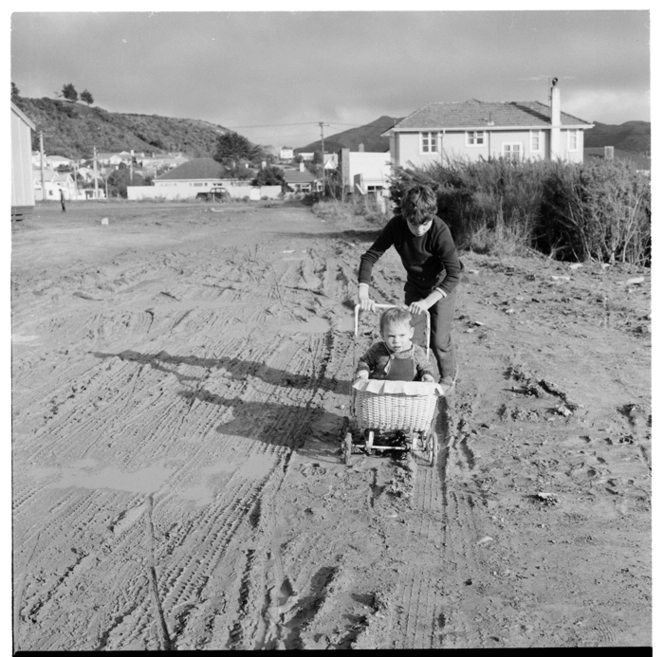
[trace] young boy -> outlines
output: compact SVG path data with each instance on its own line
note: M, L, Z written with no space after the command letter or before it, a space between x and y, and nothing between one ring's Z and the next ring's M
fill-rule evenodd
M411 322L411 314L406 310L399 308L390 308L383 313L380 320L380 329L382 340L372 345L359 361L355 380L372 378L379 379L409 381L419 380L433 382L434 378L431 369L430 362L423 348L412 343L414 331Z
M449 228L437 214L437 199L433 190L424 186L415 186L404 192L400 210L386 225L374 243L360 259L358 301L363 310L375 310L375 302L368 296L373 264L393 245L400 256L407 275L404 288L406 305L411 313L424 317L423 313L428 310L431 317L431 346L437 361L440 377L440 383L447 394L454 386L456 375L455 349L451 339L451 330L457 286L462 268ZM419 334L424 332L422 321L417 327Z

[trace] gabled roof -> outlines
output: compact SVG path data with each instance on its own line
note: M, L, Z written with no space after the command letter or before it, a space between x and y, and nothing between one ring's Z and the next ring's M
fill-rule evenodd
M156 180L186 180L222 178L226 171L225 167L211 158L196 158L184 163L159 177Z
M462 102L439 102L431 103L415 111L384 133L426 129L482 129L520 127L551 127L551 107L537 101L482 102L474 99ZM561 111L561 125L566 126L574 126L584 128L591 128L592 124Z

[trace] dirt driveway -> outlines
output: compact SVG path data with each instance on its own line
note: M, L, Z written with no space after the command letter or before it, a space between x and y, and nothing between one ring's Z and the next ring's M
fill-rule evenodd
M376 226L321 219L305 207L234 205L71 204L63 214L54 204L13 225L12 320L14 647L25 650L206 649L470 648L651 645L651 394L650 271L626 267L571 266L542 258L518 259L466 254L455 327L461 369L456 393L441 403L438 459L432 468L416 455L402 460L357 454L344 466L338 450L353 364L352 315L358 259L376 234ZM402 269L390 252L375 267L375 295L382 303L401 299Z

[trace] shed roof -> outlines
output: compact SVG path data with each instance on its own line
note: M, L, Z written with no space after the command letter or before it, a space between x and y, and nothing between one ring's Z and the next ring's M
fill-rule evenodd
M551 123L551 107L537 101L484 102L474 99L462 102L436 102L426 105L415 111L384 133L424 129L450 129L524 127L549 127ZM561 122L563 126L590 128L593 124L561 111Z

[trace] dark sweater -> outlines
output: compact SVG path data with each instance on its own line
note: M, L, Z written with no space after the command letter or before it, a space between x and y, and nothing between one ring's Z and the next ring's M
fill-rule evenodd
M386 225L368 251L362 256L359 271L359 283L370 284L373 265L391 246L395 247L407 272L407 280L421 288L430 291L438 287L448 295L458 284L462 267L449 229L442 219L436 216L431 227L423 236L417 237L410 230L405 219L400 215L396 215Z

